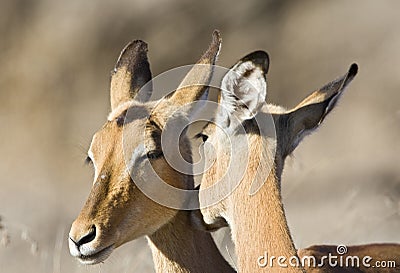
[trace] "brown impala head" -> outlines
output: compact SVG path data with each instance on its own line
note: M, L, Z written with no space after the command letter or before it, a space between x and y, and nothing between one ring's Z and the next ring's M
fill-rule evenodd
M346 74L322 87L308 96L294 108L289 110L273 105L266 103L267 91L266 75L269 67L269 59L267 53L260 51L256 51L239 60L223 78L221 85L221 93L215 119L219 126L215 126L212 122L208 123L198 135L202 137L203 141L211 144L204 147L216 147L217 151L210 150L216 163L202 177L201 188L207 188L215 184L228 172L232 183L233 172L240 169L242 165L246 165L245 159L249 157L248 165L243 167L244 179L252 179L259 163L252 159L259 153L262 138L256 136L260 134L258 121L270 115L275 127L276 144L271 142L269 136L265 136L267 148L276 147L275 157L263 157L262 161L260 166L272 166L279 180L282 171L285 159L297 146L305 136L315 131L334 107L348 85L358 72L358 64L352 64ZM244 136L239 132L239 127L243 127L248 134L250 142L248 148L237 145L230 151L232 142ZM202 210L205 218L209 219L219 215L220 211L213 208L209 210ZM212 204L215 200L204 202L208 198L213 198L208 195L204 195L200 191L200 202L202 206ZM228 167L228 163L237 165ZM232 159L228 157L232 151ZM206 158L208 152L205 150ZM237 157L236 162L233 157Z
M69 235L69 244L71 254L85 264L94 264L105 260L115 248L140 236L152 234L169 221L176 215L177 210L163 206L147 197L137 186L133 181L135 177L146 183L146 179L151 179L144 170L146 164L150 164L161 180L174 187L184 189L193 189L193 183L192 178L175 170L167 164L160 146L160 137L166 123L166 115L173 112L181 106L197 98L204 92L213 72L212 66L215 62L221 43L218 31L214 31L212 41L208 49L198 62L201 66L195 66L190 70L181 84L173 94L155 102L148 102L152 89L150 81L152 77L147 57L147 43L138 40L129 43L123 50L111 75L111 112L105 124L93 137L88 153L87 161L92 164L95 170L93 186L86 202L79 215L72 225ZM191 161L190 146L186 138L182 138L179 143L184 159ZM196 82L195 86L189 85ZM188 95L183 96L182 92Z

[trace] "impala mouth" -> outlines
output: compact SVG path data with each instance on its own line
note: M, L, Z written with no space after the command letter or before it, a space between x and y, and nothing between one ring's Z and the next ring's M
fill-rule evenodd
M87 265L91 265L100 263L107 259L111 254L114 248L114 245L109 245L111 246L106 247L95 253L89 255L85 255L81 254L81 255L77 257L80 262L81 263Z

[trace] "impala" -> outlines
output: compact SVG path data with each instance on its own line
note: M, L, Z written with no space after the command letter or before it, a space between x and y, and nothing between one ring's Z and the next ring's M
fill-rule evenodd
M148 101L151 95L151 87L148 83L152 78L147 57L147 44L139 40L130 43L123 50L112 73L110 91L111 111L106 122L100 130L94 134L88 153L87 161L93 164L95 172L93 186L88 198L79 215L72 225L69 235L70 254L85 264L95 264L104 261L118 246L142 236L147 237L157 272L161 273L172 272L234 272L230 265L223 259L210 235L194 228L191 224L190 212L178 210L161 205L147 197L135 184L131 177L146 177L146 173L140 173L145 164L151 164L163 180L170 185L182 189L194 189L193 177L176 171L168 165L157 145L164 125L157 122L158 115L174 110L175 106L196 99L189 96L182 97L180 91L158 101ZM215 30L210 46L198 62L186 76L178 89L187 92L191 89L204 89L211 78L213 71L212 66L215 62L220 48L220 33ZM187 161L191 162L190 145L188 139L183 136L178 143ZM125 160L126 149L131 151L129 160L137 165L130 169ZM143 145L146 130L150 130L151 134L147 144L152 150L145 149ZM184 84L191 81L201 85L188 87ZM154 111L155 105L163 106L163 112ZM192 93L201 93L204 91L198 90Z
M208 230L207 224L219 222L224 227L221 217L225 219L231 228L232 236L236 249L238 272L305 272L301 265L283 268L278 266L263 268L257 262L261 255L267 252L270 257L298 257L288 226L281 196L281 177L286 157L292 153L304 137L317 129L334 107L348 85L357 74L358 68L357 64L352 64L345 75L327 84L307 97L294 108L290 110L266 103L267 92L266 77L269 66L269 59L267 53L257 50L238 61L222 79L221 92L214 122L207 123L198 135L204 142L204 152L206 160L213 162L203 175L200 188L200 203L204 221L198 213L193 213L193 219L199 228ZM351 246L348 253L362 254L388 260L397 260L400 255L400 245L394 244ZM335 256L334 247L314 246L299 251L299 257L315 254L318 258L328 254L328 249ZM361 272L359 268L330 268L326 266L322 268L310 268L311 272ZM375 268L363 268L363 272L377 272ZM397 272L398 268L390 270L386 272ZM275 127L274 131L267 127Z

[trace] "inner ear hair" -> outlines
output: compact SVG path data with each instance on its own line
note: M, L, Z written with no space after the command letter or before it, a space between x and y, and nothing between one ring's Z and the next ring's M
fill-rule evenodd
M223 105L226 110L220 113L221 118L225 120L229 125L229 121L228 117L234 115L241 121L253 118L254 114L264 105L267 93L266 75L269 68L269 57L267 53L263 51L255 51L242 58L233 66L230 69L222 79L221 88L221 95L220 104Z

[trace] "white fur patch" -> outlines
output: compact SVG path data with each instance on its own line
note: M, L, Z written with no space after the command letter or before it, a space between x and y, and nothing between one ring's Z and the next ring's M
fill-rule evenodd
M265 103L267 92L267 85L263 70L250 61L246 62L237 64L223 77L221 88L221 110L217 119L226 119L233 114L241 121L252 118L260 109ZM244 74L249 73L249 76Z
M121 104L117 107L111 112L109 114L107 119L108 121L112 121L114 120L118 117L127 109L137 105L143 105L143 104L135 100L131 100Z
M283 114L287 112L288 110L282 106L272 104L268 104L264 106L262 110L263 110L263 112L274 114Z

